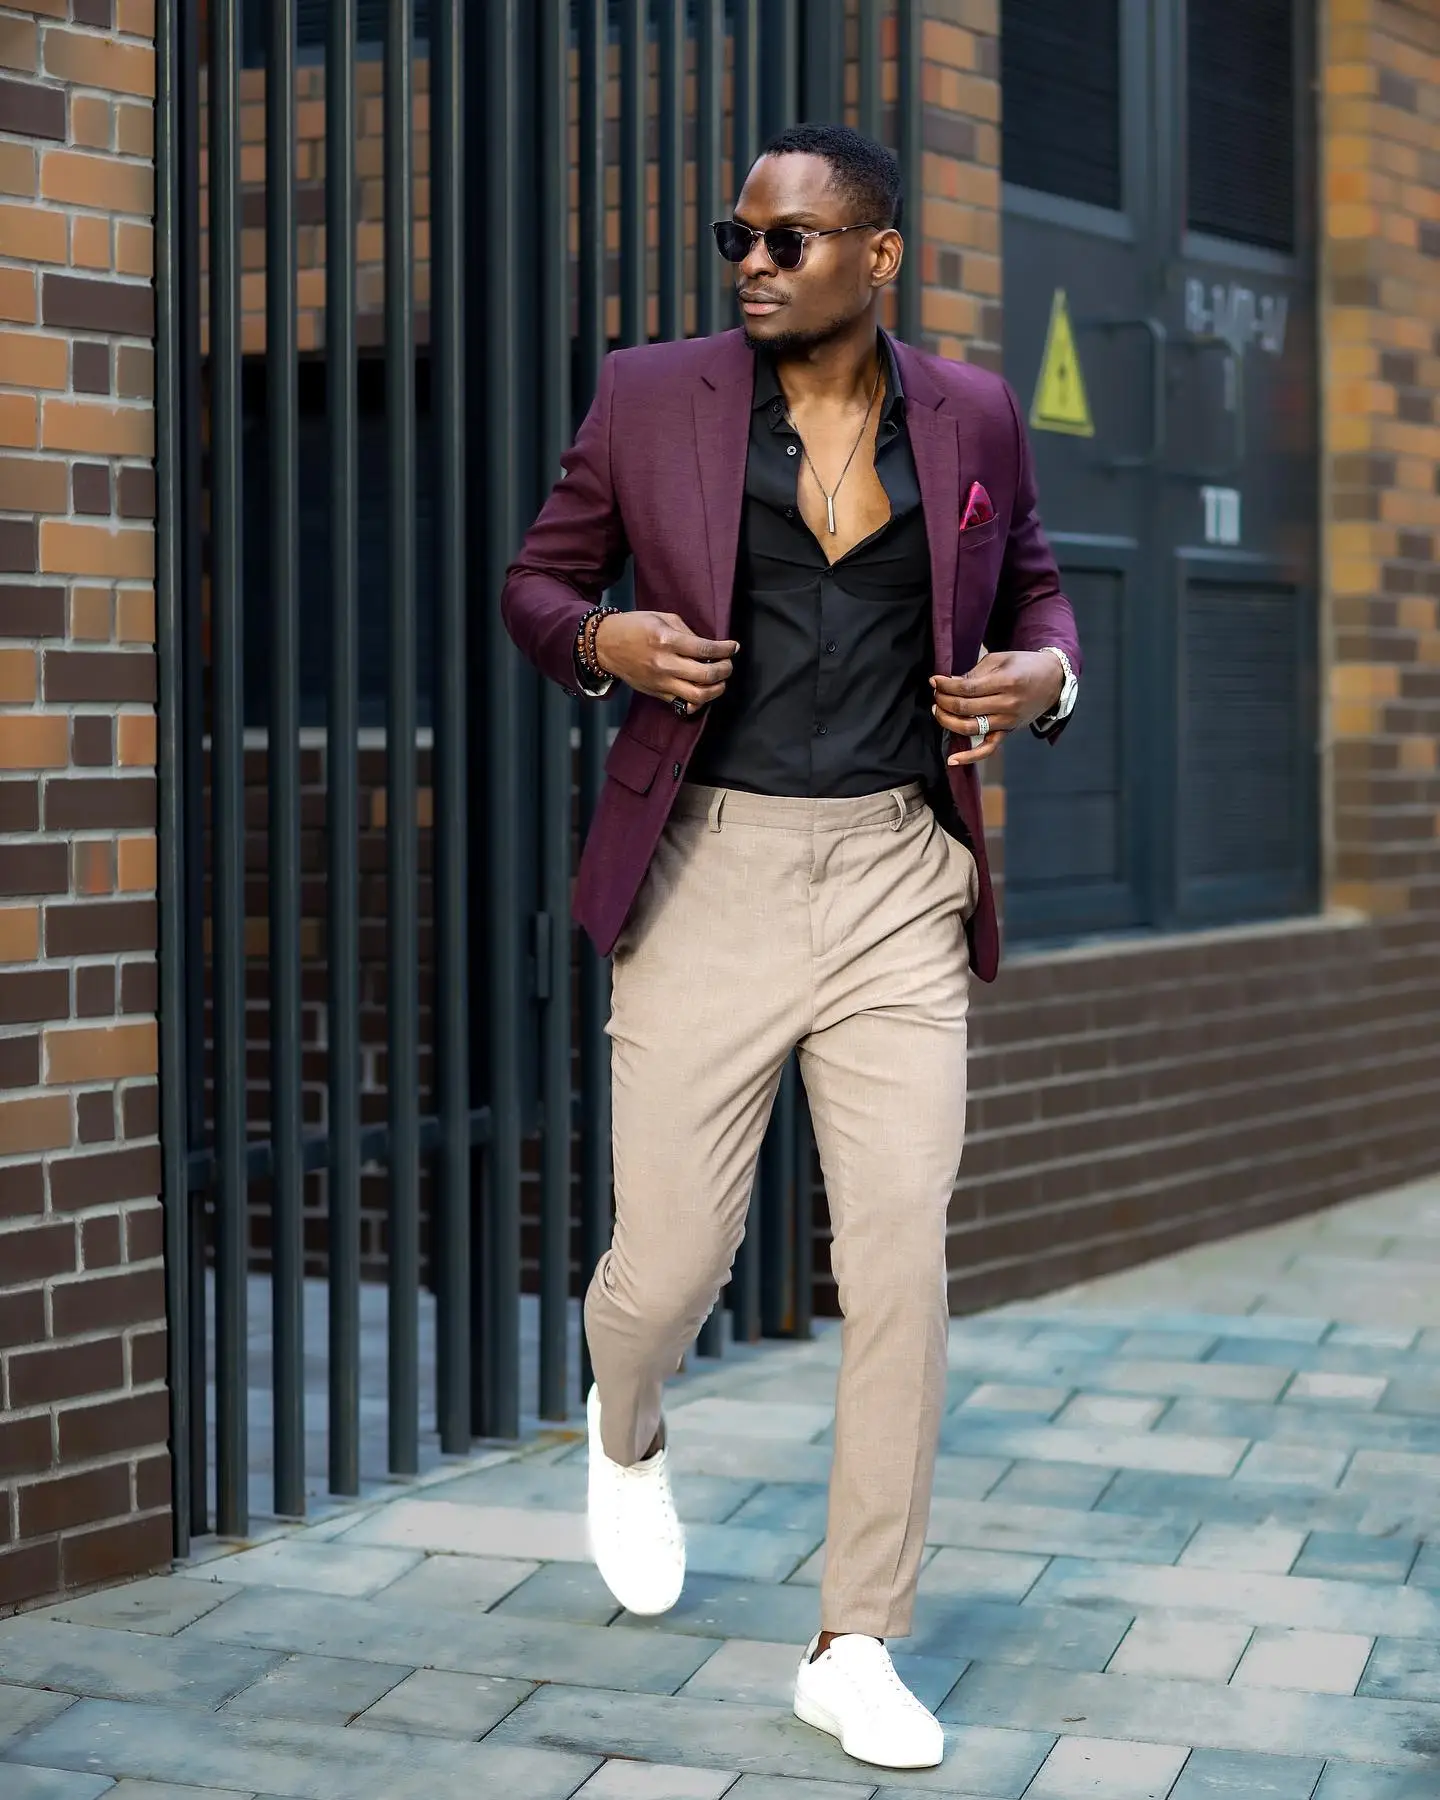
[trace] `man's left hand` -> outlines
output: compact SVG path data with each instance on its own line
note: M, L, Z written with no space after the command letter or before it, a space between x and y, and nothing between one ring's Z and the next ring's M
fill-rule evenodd
M1059 659L1048 652L1011 651L986 654L968 674L957 676L936 675L930 679L935 701L932 710L941 727L956 737L968 740L980 734L982 718L989 724L983 743L951 752L947 760L950 767L980 762L995 754L1006 735L1038 719L1058 704L1065 677Z

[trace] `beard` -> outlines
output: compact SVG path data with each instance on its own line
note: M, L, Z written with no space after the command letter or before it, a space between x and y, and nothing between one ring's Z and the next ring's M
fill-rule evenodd
M752 335L747 322L741 325L748 346L755 351L766 351L773 357L783 359L809 355L833 341L852 326L853 318L839 317L820 326L809 329L792 329L769 335Z

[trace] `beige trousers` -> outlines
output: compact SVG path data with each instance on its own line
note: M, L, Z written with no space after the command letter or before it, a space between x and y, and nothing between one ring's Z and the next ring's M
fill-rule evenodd
M797 801L687 785L677 803L614 955L612 1043L616 1231L587 1291L585 1316L608 1456L626 1465L644 1456L660 1427L662 1382L677 1369L728 1276L744 1227L758 1154L784 1062L797 1045L833 1220L832 1260L844 1322L821 1613L822 1629L893 1637L909 1632L945 1390L947 1330L945 1228L964 1132L969 966L963 924L977 897L974 858L939 826L917 787L857 800Z

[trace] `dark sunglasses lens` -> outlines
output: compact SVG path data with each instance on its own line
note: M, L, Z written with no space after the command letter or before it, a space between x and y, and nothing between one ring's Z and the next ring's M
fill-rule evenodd
M764 233L767 252L778 270L794 270L799 266L803 254L805 239L801 232L793 228L775 228Z
M723 220L715 222L713 228L718 250L724 259L737 264L743 261L748 254L752 243L752 234L748 229L732 221Z

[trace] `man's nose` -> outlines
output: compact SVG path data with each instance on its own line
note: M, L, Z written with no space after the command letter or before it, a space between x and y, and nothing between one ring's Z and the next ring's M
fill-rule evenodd
M751 248L740 265L742 276L753 277L778 273L778 269L767 249L763 236L758 236L752 240Z

